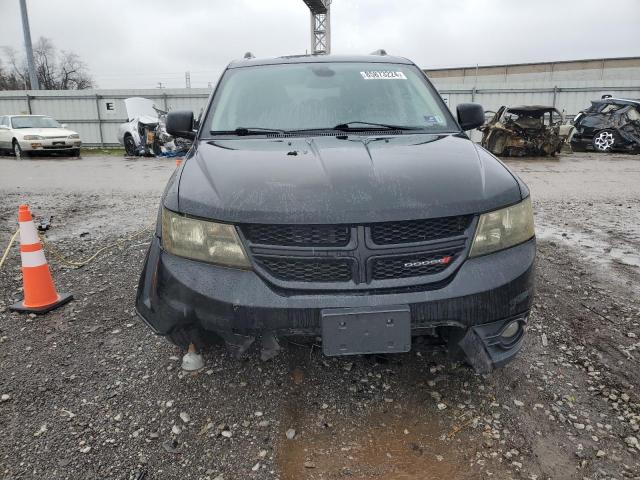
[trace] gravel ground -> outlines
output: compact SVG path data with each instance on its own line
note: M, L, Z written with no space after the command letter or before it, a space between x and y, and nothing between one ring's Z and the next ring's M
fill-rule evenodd
M155 335L133 315L133 301L149 235L122 241L79 270L66 267L50 252L48 256L59 291L75 293L75 301L42 317L10 313L7 306L22 297L19 258L15 246L0 275L0 479L137 479L145 471L147 479L376 479L395 480L455 478L604 479L640 478L640 300L640 156L569 154L553 159L508 161L532 188L539 240L537 294L526 346L516 361L491 375L477 375L464 366L448 364L443 353L416 348L409 354L330 359L313 346L289 344L275 360L263 364L254 353L245 361L234 360L219 346L206 353L207 369L195 375L180 371L180 350ZM0 245L3 249L15 227L17 204L28 200L35 214L55 216L46 240L75 260L89 257L97 249L132 235L154 221L160 191L174 167L173 161L92 157L81 160L35 160L22 162L0 157Z

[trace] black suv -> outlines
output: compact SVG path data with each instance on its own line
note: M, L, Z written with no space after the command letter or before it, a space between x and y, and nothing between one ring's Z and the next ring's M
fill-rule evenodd
M219 337L240 355L256 340L273 351L279 337L295 335L321 337L325 355L407 352L415 335L447 346L453 359L468 361L477 371L488 371L511 360L521 347L533 296L535 245L532 208L528 188L501 162L469 139L464 131L480 126L485 119L482 107L473 103L457 106L457 122L423 72L409 60L384 55L363 56L293 56L266 60L250 59L231 63L221 77L195 132L193 112L173 112L168 115L167 130L175 136L195 139L191 150L170 179L162 198L155 235L148 252L137 293L137 312L154 331L185 347L192 343L198 348Z

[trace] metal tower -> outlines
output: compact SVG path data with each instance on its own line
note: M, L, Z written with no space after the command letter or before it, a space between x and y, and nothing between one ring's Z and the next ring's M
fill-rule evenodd
M310 10L311 32L311 50L313 54L330 54L331 50L330 21L330 5L332 0L303 0Z

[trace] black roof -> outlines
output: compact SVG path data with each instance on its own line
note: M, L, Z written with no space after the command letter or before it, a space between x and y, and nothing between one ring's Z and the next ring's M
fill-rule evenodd
M538 112L557 111L556 107L551 106L533 105L523 105L521 106L507 107L506 110L510 112Z
M596 100L592 100L591 103L595 105L598 104L608 104L625 105L629 105L640 106L640 99L626 99L607 97L609 98L605 98Z
M257 58L237 60L233 61L229 64L228 68L237 68L264 65L310 63L348 62L359 63L371 63L414 64L410 60L400 57L385 55L293 55L270 58Z

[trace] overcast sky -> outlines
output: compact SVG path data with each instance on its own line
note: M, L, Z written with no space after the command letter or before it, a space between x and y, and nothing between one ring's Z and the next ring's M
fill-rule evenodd
M190 71L192 87L206 87L208 82L215 82L225 65L249 50L259 57L303 53L310 48L309 13L302 0L27 0L33 41L40 36L49 37L59 48L76 52L86 63L98 86L102 88L154 88L159 82L168 87L184 87L184 71ZM640 0L333 0L331 9L332 25L332 53L366 53L384 47L389 53L408 57L424 68L631 56L640 56ZM0 45L23 49L23 41L18 0L0 0Z

